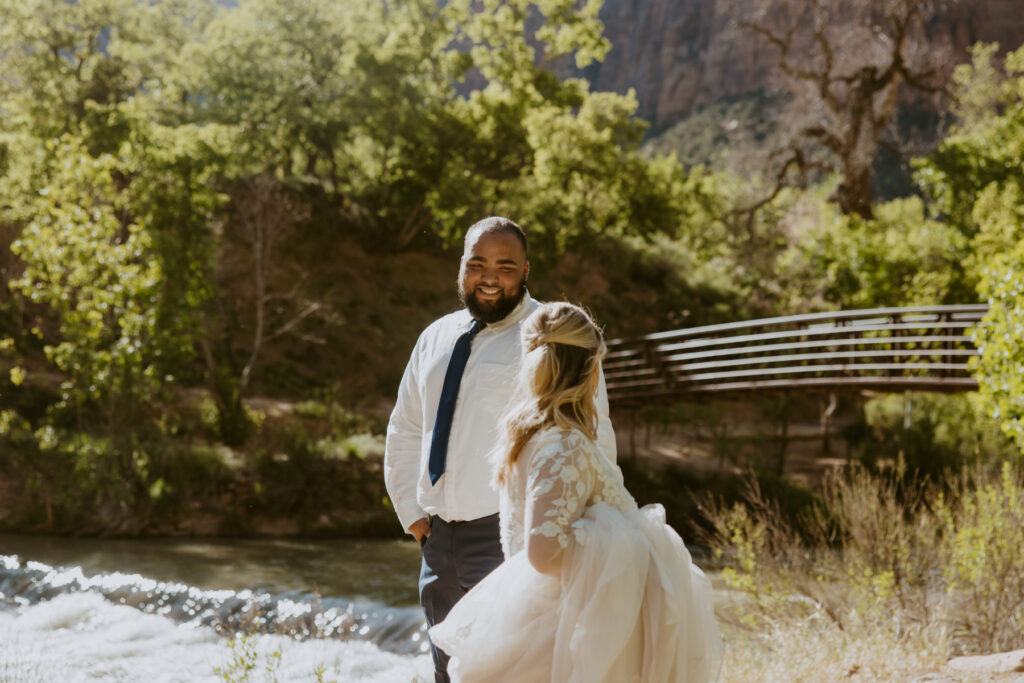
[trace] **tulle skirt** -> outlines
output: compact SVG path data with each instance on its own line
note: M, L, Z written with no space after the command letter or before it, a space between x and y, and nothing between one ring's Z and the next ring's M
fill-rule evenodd
M429 629L432 642L451 656L448 669L453 681L468 683L631 683L706 683L716 679L722 662L722 643L714 616L710 581L694 563L679 536L666 524L662 506L652 505L624 514L603 503L592 506L573 526L577 542L565 555L560 576L542 575L532 568L523 551L512 556L475 587L452 609L445 621Z

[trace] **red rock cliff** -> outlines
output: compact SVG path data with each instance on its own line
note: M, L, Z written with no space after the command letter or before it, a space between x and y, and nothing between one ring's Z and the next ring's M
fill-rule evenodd
M639 114L660 130L683 118L696 107L728 97L752 92L765 87L773 72L773 54L756 36L733 28L715 0L606 0L601 13L612 48L603 63L588 68L585 74L595 89L625 92L631 87L637 91ZM998 42L1003 48L1012 49L1024 42L1024 0L961 0L957 5L929 23L929 38L939 44L953 44L957 51L957 61L965 61L967 46L979 41Z

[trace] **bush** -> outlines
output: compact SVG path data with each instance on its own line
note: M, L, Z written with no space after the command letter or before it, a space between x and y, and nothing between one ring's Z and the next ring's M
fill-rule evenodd
M936 509L945 531L944 561L947 590L953 602L952 619L959 646L968 651L1002 651L1024 646L1024 516L1024 479L1006 463L998 477L979 477L965 472L960 481L961 497L940 497Z

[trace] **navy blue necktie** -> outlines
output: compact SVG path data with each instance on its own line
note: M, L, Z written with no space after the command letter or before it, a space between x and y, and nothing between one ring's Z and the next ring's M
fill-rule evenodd
M453 415L462 375L469 357L472 340L487 323L474 319L470 329L459 337L455 344L446 372L436 415L429 458L428 471L432 486L436 484L445 470L447 450Z

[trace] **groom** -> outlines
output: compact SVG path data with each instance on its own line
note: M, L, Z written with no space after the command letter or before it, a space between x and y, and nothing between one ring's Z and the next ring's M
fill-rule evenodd
M435 321L421 334L413 350L400 385L396 404L388 425L384 469L387 489L402 526L421 544L422 556L419 591L428 626L442 621L457 601L503 561L498 522L499 497L490 485L492 474L487 455L498 439L498 420L515 382L521 355L520 324L539 305L526 290L529 266L526 235L517 224L507 218L491 217L475 223L466 234L457 287L464 308ZM608 416L608 404L603 375L598 388L599 446L614 461L616 441ZM437 683L448 681L446 654L431 645Z

